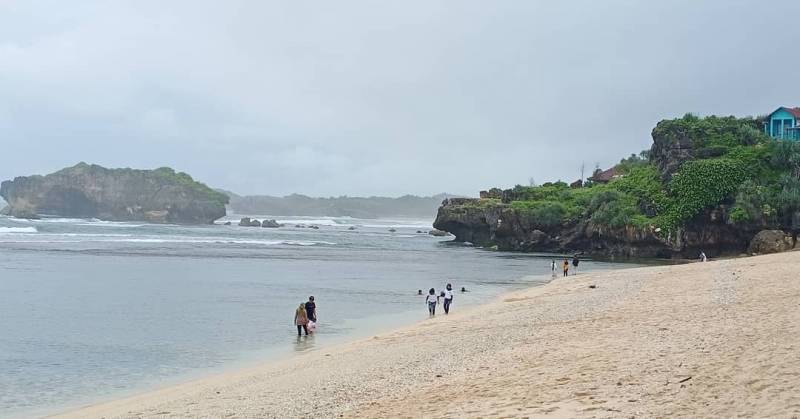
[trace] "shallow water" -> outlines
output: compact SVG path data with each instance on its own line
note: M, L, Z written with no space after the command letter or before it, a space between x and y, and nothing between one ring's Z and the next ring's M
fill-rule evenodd
M424 300L415 291L452 283L457 290L464 286L471 292L455 296L453 310L482 302L507 290L543 283L550 279L550 255L514 254L488 251L448 242L452 238L436 238L416 231L430 229L430 222L414 220L362 220L347 218L279 217L287 226L279 229L238 227L221 225L192 227L63 219L28 221L0 217L0 417L38 414L159 386L260 360L290 355L426 318ZM293 324L293 310L311 294L316 296L320 321L317 335L298 339ZM583 261L581 271L615 268L628 265ZM295 224L317 225L320 229L296 228Z

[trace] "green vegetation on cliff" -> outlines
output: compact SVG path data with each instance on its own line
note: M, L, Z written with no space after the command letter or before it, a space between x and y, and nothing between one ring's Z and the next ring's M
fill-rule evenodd
M203 196L210 201L225 205L229 203L229 199L228 195L211 188L204 183L196 181L188 174L184 172L175 172L175 170L169 167L162 167L153 170L153 173L163 179L164 183L174 183L191 189L196 193ZM134 170L132 169L122 169L125 170Z
M192 191L198 197L221 205L225 205L229 203L229 199L228 195L211 188L205 184L195 180L188 174L184 172L177 172L173 169L169 167L162 167L152 170L148 170L125 168L108 169L99 165L80 162L74 166L62 169L54 173L54 175L69 176L73 174L77 171L82 172L108 172L113 173L119 176L126 176L153 177L158 184L169 185L178 185ZM33 178L41 178L44 176L34 174Z
M727 223L764 227L790 228L800 212L800 144L773 140L760 131L758 121L752 118L714 117L701 118L688 114L682 118L660 122L653 131L654 145L650 150L623 160L615 167L620 176L605 184L588 183L582 187L572 188L560 181L532 187L519 186L504 192L502 203L486 199L470 205L496 205L508 208L531 220L531 224L547 229L587 220L599 228L631 227L668 233L684 226L703 213L714 208L722 208Z

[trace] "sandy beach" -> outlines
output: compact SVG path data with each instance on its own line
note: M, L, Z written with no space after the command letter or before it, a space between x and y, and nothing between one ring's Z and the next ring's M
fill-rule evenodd
M628 269L560 278L545 286L517 292L464 311L455 299L454 314L423 321L408 327L344 345L319 350L242 371L207 378L121 400L91 406L56 416L60 418L271 417L423 417L427 418L484 417L796 417L800 412L800 252L681 265Z

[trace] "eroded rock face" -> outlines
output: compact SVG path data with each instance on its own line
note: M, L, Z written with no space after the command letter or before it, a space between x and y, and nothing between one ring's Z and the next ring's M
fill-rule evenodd
M662 180L666 181L670 180L684 162L695 159L695 151L694 142L686 130L679 127L666 127L665 124L672 124L672 121L662 121L652 131L653 144L650 151L650 159L658 167Z
M762 230L753 237L748 248L748 253L755 254L763 254L776 253L791 250L794 246L792 236L787 234L781 230Z
M156 223L196 224L208 224L225 215L225 205L228 199L225 195L213 190L182 173L175 173L172 169L164 168L153 170L109 169L99 166L82 163L45 176L16 177L13 181L4 181L0 186L0 195L9 203L8 212L11 216L29 218L43 215L76 218L94 218L113 221L142 221Z
M473 243L478 246L487 247L497 246L498 250L538 252L575 253L582 252L596 257L651 258L695 258L701 250L710 256L726 254L740 254L745 250L752 233L745 228L737 227L727 223L724 208L718 208L704 212L687 224L685 228L671 234L664 234L658 231L631 227L606 228L595 225L589 220L553 226L545 226L504 204L487 204L478 199L451 199L443 201L433 227L454 234L456 241Z

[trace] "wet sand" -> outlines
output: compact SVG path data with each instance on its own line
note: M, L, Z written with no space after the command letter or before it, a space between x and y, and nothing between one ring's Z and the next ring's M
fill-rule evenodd
M56 416L64 418L267 417L433 417L712 417L793 417L800 412L800 251L774 255L671 266L650 267L591 273L558 279L547 285L514 293L480 306L460 311L456 295L454 313L352 343L319 350L234 373L215 376L129 398L91 406Z

